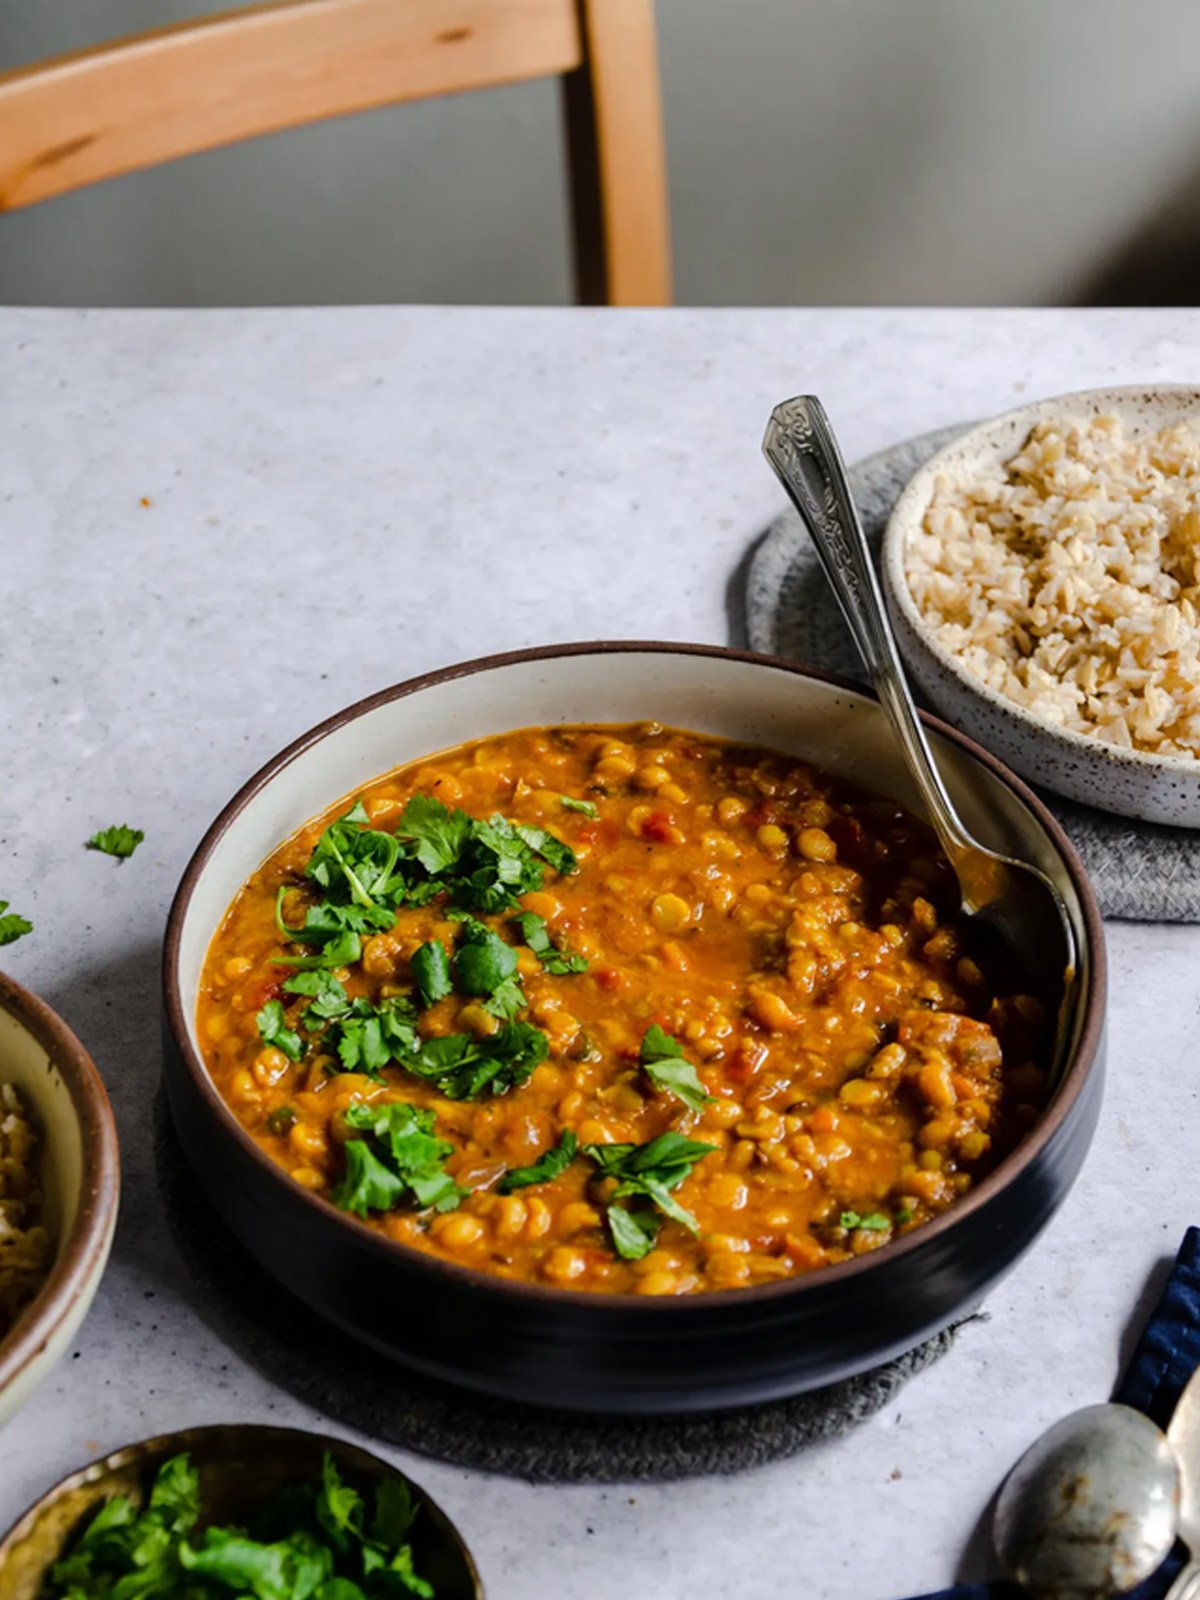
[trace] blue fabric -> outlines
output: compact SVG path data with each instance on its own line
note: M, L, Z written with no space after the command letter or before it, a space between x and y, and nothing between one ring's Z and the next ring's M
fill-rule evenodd
M1159 1302L1139 1340L1128 1367L1112 1399L1142 1411L1165 1429L1186 1383L1200 1362L1200 1228L1188 1229ZM925 1600L1019 1600L1025 1592L1006 1581L959 1585L921 1598ZM1161 1600L1186 1557L1179 1544L1155 1575L1126 1596L1126 1600Z

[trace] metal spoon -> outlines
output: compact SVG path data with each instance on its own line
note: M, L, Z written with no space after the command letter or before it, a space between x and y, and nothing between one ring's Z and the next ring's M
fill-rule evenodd
M1160 1566L1174 1544L1180 1513L1180 1472L1176 1454L1164 1433L1144 1414L1120 1404L1098 1404L1076 1412L1050 1428L1017 1463L1003 1485L994 1513L994 1544L1004 1570L1041 1600L1103 1600L1137 1586Z
M964 914L998 940L1036 992L1040 991L1058 1013L1050 1083L1056 1082L1066 1062L1077 981L1076 939L1062 898L1047 876L1031 864L986 848L969 833L952 802L936 766L911 695L864 534L851 497L841 456L822 405L814 396L786 400L773 410L763 442L764 452L800 514L902 750L945 853L957 876Z

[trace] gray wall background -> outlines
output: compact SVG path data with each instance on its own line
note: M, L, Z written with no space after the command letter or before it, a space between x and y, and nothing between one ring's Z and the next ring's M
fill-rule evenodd
M1200 3L1186 0L659 0L660 43L670 168L678 301L697 304L841 303L1012 304L1068 301L1142 224L1169 207L1200 164ZM569 297L557 87L542 82L370 114L255 142L131 176L0 219L0 301L39 304L234 304L348 301L562 302ZM0 0L0 69L215 7L170 0Z

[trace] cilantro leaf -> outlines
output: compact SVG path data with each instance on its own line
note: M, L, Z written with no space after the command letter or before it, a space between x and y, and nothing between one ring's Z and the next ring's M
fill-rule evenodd
M852 1210L848 1210L841 1213L838 1226L848 1231L860 1229L867 1231L883 1231L891 1227L891 1220L885 1215L878 1212L862 1215Z
M655 1087L672 1094L690 1109L699 1113L707 1105L715 1103L714 1097L708 1094L700 1081L695 1066L683 1059L683 1049L679 1042L657 1025L652 1025L643 1036L639 1056L640 1064Z
M413 954L411 964L414 979L421 1004L427 1008L451 994L452 990L449 958L444 944L438 940L431 940L421 945Z
M551 939L544 919L534 912L524 912L512 919L520 930L523 941L536 956L544 969L552 975L564 975L585 972L588 968L587 960L582 956L556 947Z
M425 1039L418 1054L402 1063L409 1072L430 1082L446 1097L452 1099L475 1099L486 1089L496 1096L524 1083L549 1052L549 1043L546 1035L528 1023L512 1021L493 1034L480 1039L467 1033Z
M0 900L0 947L15 941L32 931L33 924L21 915L8 911L9 901Z
M385 906L338 905L324 900L306 908L304 924L290 927L283 919L282 908L289 886L283 883L277 891L275 921L281 936L288 941L320 947L320 954L312 957L274 957L273 962L304 969L331 968L351 964L361 958L361 934L389 930L395 923L394 913Z
M655 1244L662 1220L652 1209L634 1210L612 1204L606 1208L606 1218L615 1249L623 1259L638 1260L645 1256Z
M392 996L376 1005L362 997L352 1001L346 1014L337 1020L326 1037L326 1046L336 1052L343 1071L364 1073L377 1078L383 1067L394 1061L404 1063L421 1048L415 1025L415 1011L410 1001L402 996Z
M224 1594L235 1600L381 1600L399 1594L434 1600L434 1588L415 1573L408 1535L418 1510L402 1480L386 1477L378 1484L370 1533L364 1530L365 1510L359 1491L343 1482L330 1455L326 1454L319 1481L285 1490L266 1506L254 1524L264 1538L238 1527L209 1527L195 1546L187 1541L200 1513L197 1477L186 1456L173 1458L160 1469L145 1509L137 1512L128 1497L118 1496L103 1505L50 1573L46 1593L60 1600L216 1600Z
M462 924L454 961L455 973L460 987L467 995L480 996L490 995L516 972L518 959L516 951L488 927L472 919L465 919Z
M531 825L518 825L515 830L529 848L544 859L561 875L568 875L578 871L578 863L574 852L566 843L542 828Z
M461 929L454 959L454 970L460 988L468 995L485 996L484 1009L506 1021L511 1021L527 1002L517 970L518 958L516 951L488 927L469 916L460 916Z
M351 1002L344 985L327 969L299 971L285 981L283 987L284 993L311 997L311 1003L301 1015L305 1025L311 1027L310 1018L319 1021L330 1021L346 1015L350 1010Z
M506 1194L529 1185L551 1181L556 1178L570 1165L578 1150L577 1134L570 1130L565 1130L557 1144L546 1151L533 1163L527 1166L509 1169L497 1185L499 1192Z
M456 866L472 830L472 819L463 810L450 811L442 802L431 796L415 795L409 801L396 829L396 837L412 845L412 854L432 877L438 875Z
M394 906L403 900L406 886L403 873L395 871L401 852L400 842L395 836L369 828L369 817L360 799L349 811L329 825L322 833L305 868L306 875L336 899L346 899L363 907Z
M440 1211L454 1209L469 1191L460 1188L442 1167L454 1146L434 1136L435 1113L401 1101L382 1104L353 1101L344 1111L348 1127L371 1134L373 1147L362 1140L351 1140L346 1144L347 1169L345 1178L333 1196L335 1203L366 1216L367 1209L388 1210L409 1195L423 1208L434 1207Z
M614 1202L622 1198L649 1199L657 1212L669 1216L693 1233L698 1231L696 1219L674 1199L671 1192L685 1180L697 1162L717 1147L711 1144L690 1140L671 1130L644 1144L584 1145L584 1154L594 1161L604 1175L619 1180L612 1197ZM611 1204L608 1208L608 1220L615 1247L622 1255L635 1239L630 1227L636 1224L644 1237L651 1238L649 1227L643 1220L644 1207L624 1209ZM633 1225L622 1220L614 1224L613 1211L633 1219ZM655 1215L655 1237L659 1218ZM639 1253L645 1255L648 1244Z
M278 1049L293 1062L298 1062L304 1054L304 1043L299 1034L286 1026L283 1003L275 999L267 1002L257 1014L256 1020L261 1038L265 1044Z
M145 837L143 830L133 828L127 825L116 825L99 831L86 841L85 848L96 850L121 859L130 857Z
M567 810L579 813L594 819L597 815L597 809L596 804L565 795L560 795L560 804Z

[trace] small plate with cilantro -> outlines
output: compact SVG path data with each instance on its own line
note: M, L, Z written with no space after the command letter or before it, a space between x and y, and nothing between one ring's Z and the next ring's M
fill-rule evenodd
M199 1428L132 1445L68 1477L42 1497L0 1541L5 1600L262 1600L480 1600L484 1592L474 1563L451 1521L418 1487L382 1460L346 1442L299 1430L238 1424Z

